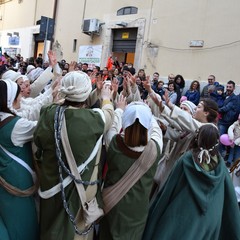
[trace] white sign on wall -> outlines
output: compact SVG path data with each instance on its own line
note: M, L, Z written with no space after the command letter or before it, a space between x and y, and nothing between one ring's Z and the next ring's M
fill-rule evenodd
M101 60L102 49L102 45L84 45L79 47L79 53L78 62L84 63L88 63L88 67L91 69L95 66L100 66Z

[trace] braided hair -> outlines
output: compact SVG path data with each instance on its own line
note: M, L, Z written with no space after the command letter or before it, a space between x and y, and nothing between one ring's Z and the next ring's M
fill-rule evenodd
M219 138L219 132L217 128L214 124L206 124L202 126L197 130L191 145L190 144L190 148L192 151L194 159L199 165L205 169L209 170L209 171L214 169L218 164L219 154L218 150Z

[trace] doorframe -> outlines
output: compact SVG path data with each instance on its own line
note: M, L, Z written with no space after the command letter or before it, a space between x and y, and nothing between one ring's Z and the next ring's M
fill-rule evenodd
M134 61L134 68L137 69L141 68L141 63L143 50L144 40L144 34L146 22L146 19L142 18L127 22L127 27L125 28L138 28L136 41L136 45ZM106 63L108 58L112 52L113 40L112 28L113 29L122 29L122 27L116 25L116 21L112 22L111 22L106 26L105 31L105 36L103 49L102 54L101 63L101 67L104 67L105 63Z

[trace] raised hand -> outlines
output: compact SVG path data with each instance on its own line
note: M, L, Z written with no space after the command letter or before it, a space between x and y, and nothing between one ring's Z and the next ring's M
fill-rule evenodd
M167 89L166 88L164 95L165 102L168 107L172 110L174 106L170 100L169 95L169 93Z
M112 98L114 101L117 95L119 84L118 80L116 79L118 78L113 78L112 83L111 81L111 86L112 94L111 92L112 96Z
M128 70L127 75L128 76L126 76L129 81L130 79L132 76L132 75Z
M69 65L68 73L69 72L75 71L75 68L77 64L77 62L73 61L71 61Z
M127 77L130 84L132 86L136 84L136 76L133 75L129 72L128 71Z
M127 90L127 78L125 76L123 79L123 88L126 92Z
M53 67L57 64L57 62L56 53L54 51L50 50L49 50L47 54L49 59L49 65Z
M127 98L122 95L121 94L116 104L116 108L120 108L120 109L124 110L127 104L126 99Z
M150 76L147 76L145 81L142 81L143 87L147 90L150 95L153 91L151 87L150 78Z
M103 82L104 84L103 77L99 74L100 75L96 76L96 86L97 90L100 90L100 92L103 87Z
M111 83L111 87L113 92L117 92L118 91L119 83L117 79L118 78L113 78L112 82Z
M104 100L110 100L111 98L111 91L109 85L105 84L104 84L101 90L101 98Z

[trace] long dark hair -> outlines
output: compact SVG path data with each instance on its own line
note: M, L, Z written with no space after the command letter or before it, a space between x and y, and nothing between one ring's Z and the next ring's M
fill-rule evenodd
M184 88L185 86L185 81L182 75L179 74L175 76L174 80L175 84L179 86L180 88ZM179 83L177 83L177 79L180 78L181 80L181 82Z
M7 95L7 83L5 81L1 80L0 81L0 111L2 112L9 113L15 115L17 115L11 111L8 107L7 100L8 96ZM16 95L14 99L14 101L15 101L20 93L21 90L18 84L17 86L17 90Z
M196 90L199 91L200 91L200 85L199 81L195 80L193 81L192 81L189 89L192 91L193 89L193 84L196 83L197 83L197 87Z

